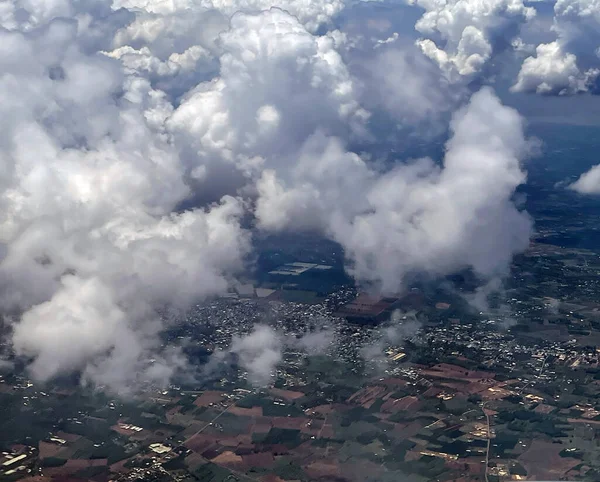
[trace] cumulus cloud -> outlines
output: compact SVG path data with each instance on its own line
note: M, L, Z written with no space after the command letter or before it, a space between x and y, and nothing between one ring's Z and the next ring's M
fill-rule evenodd
M376 339L369 343L361 347L360 354L366 362L374 362L377 364L384 364L389 361L384 352L391 346L397 346L402 344L405 340L409 340L417 334L423 325L414 312L404 312L401 310L395 310L392 314L390 320L383 326L378 328L375 334Z
M225 291L242 268L251 243L248 219L264 230L314 228L343 245L352 275L387 292L401 289L405 275L416 270L439 275L468 265L483 277L502 274L512 254L525 246L531 223L510 201L515 188L526 179L518 161L527 151L520 116L500 103L490 90L481 90L454 118L443 166L425 158L382 169L351 150L352 144L373 142L378 133L370 130L371 109L385 109L401 123L422 122L453 106L459 96L448 101L448 80L440 81L430 61L392 41L378 44L370 82L359 81L338 50L349 44L343 33L322 31L343 8L343 2L231 1L172 2L128 0L106 4L62 1L11 4L0 14L0 111L4 114L0 134L0 289L0 308L11 322L14 353L28 360L32 375L44 381L63 373L81 372L84 381L123 391L142 381L164 383L186 364L178 348L162 346L160 334L167 322L159 312L185 310L190 304ZM462 37L470 46L461 68L481 69L472 52L483 52L506 27L505 18L525 19L529 12L518 2L493 7L491 16L476 9L471 23L463 21L471 10L456 6L457 28L448 30L425 13L420 30L440 33L456 56ZM281 357L280 338L268 328L259 327L248 337L234 339L231 349L256 383L265 383ZM366 89L376 83L390 100L369 98ZM446 15L444 8L431 4L425 11Z
M382 330L383 337L385 341L392 345L401 343L417 334L422 326L421 322L417 317L415 312L404 312L401 310L395 310L392 315L388 324Z
M175 97L183 96L194 84L214 78L219 68L219 58L223 52L220 34L228 30L231 19L238 13L254 15L271 8L276 8L289 13L309 32L313 33L323 26L330 25L333 19L344 7L343 0L313 0L300 2L288 0L209 0L174 2L139 0L120 0L112 4L112 10L131 12L135 19L118 28L111 46L117 49L111 54L123 59L126 65L137 70L146 70L153 84Z
M408 43L404 38L399 40L395 37L393 42L375 43L375 54L371 48L362 50L360 56L353 52L353 67L358 78L359 98L362 104L375 111L385 112L399 128L418 128L420 133L428 129L435 130L432 126L448 112L455 108L468 94L465 90L452 85L445 77L440 75L438 67L421 53L412 42Z
M600 194L600 165L596 165L586 172L580 176L578 180L568 187L573 190L582 194L588 194L593 195Z
M464 294L464 297L470 305L482 314L484 314L499 326L505 329L517 324L512 308L507 302L507 293L502 278L492 278L480 286L472 293Z
M253 14L237 13L218 35L218 50L209 50L193 39L181 49L126 37L135 22L115 33L115 50L107 50L105 41L93 46L82 35L81 24L53 16L80 14L67 3L64 11L52 12L1 32L0 64L8 74L0 78L0 93L7 122L0 136L4 173L1 188L0 238L5 249L0 264L1 308L15 315L12 344L17 355L29 358L33 375L44 381L64 372L81 371L87 379L121 391L135 378L165 379L183 363L179 355L160 346L159 334L164 325L157 313L166 307L183 309L196 300L223 292L240 267L248 250L250 234L239 224L250 200L238 198L237 187L250 187L264 164L274 166L294 161L295 147L319 127L344 135L361 135L368 115L354 97L352 80L330 36L314 36L301 21L309 18L274 9ZM167 78L183 81L188 91L176 110L162 86L169 86ZM218 60L218 76L196 84L198 65L212 55ZM199 208L179 212L180 204L202 197ZM336 5L322 3L323 9L334 15ZM230 15L232 6L223 3L221 15ZM315 12L317 22L328 20ZM171 48L170 56L160 59Z
M243 336L234 336L231 344L230 351L238 356L239 362L242 368L248 372L248 378L250 382L256 385L267 385L275 373L275 368L282 358L282 343L275 330L266 325L257 325L249 335Z
M247 372L247 379L256 386L268 385L274 378L277 366L283 358L283 353L286 348L297 348L310 355L323 354L334 341L334 333L331 329L317 331L313 333L307 333L299 338L293 338L277 332L274 328L267 325L256 325L250 333L246 335L233 337L228 353L236 355L240 367Z
M516 92L533 92L545 95L569 95L586 92L592 88L600 74L600 69L591 68L583 73L577 65L577 59L574 54L563 51L561 44L555 41L548 44L541 44L536 47L536 56L527 57L524 61L518 74L517 82L511 89Z
M532 92L548 95L570 95L586 92L597 93L598 78L600 71L598 67L598 49L600 45L600 9L596 2L585 0L558 0L554 6L554 16L552 29L556 36L556 40L538 45L535 54L524 59L513 90L520 92Z
M273 8L277 8L288 12L295 17L311 32L316 31L321 25L330 23L332 18L344 8L344 2L340 0L316 0L299 2L290 0L203 0L199 2L185 1L176 3L164 1L132 0L120 0L113 5L113 9L124 8L130 10L158 15L163 19L175 14L193 16L197 13L211 12L216 11L228 18L239 12L253 14ZM156 30L153 34L158 37Z
M296 347L307 353L309 355L316 355L326 353L329 348L335 343L335 333L333 329L326 328L328 329L319 329L313 332L309 332L304 334L299 338L288 341L289 345Z
M330 36L313 36L295 18L279 9L272 9L255 15L238 14L231 20L231 29L221 34L220 41L223 51L220 60L220 75L211 81L202 83L188 93L168 122L169 129L174 133L181 149L181 156L189 161L191 175L205 192L216 189L212 182L220 173L227 172L228 190L241 188L265 169L294 164L299 148L317 128L346 137L363 135L368 114L359 104L352 79Z
M242 376L255 386L265 386L274 381L277 367L283 359L283 355L286 350L301 351L310 356L326 353L335 342L335 330L326 327L320 328L313 332L307 332L298 337L277 330L267 324L256 324L250 333L234 335L229 346L225 349L216 350L199 372L193 382L223 376L231 366L236 366L243 371Z
M117 61L97 53L87 53L79 46L77 25L57 18L41 29L30 32L1 31L0 63L8 74L0 77L0 92L5 120L0 138L1 160L4 172L0 196L0 238L5 248L0 265L1 305L4 311L22 315L13 327L13 343L16 353L32 359L32 373L42 381L68 371L82 371L93 380L122 389L136 373L166 373L150 363L163 352L156 336L161 327L156 309L173 304L182 307L202 297L222 292L227 286L227 278L241 267L249 239L238 223L244 209L238 197L224 197L202 208L176 214L175 207L190 194L183 167L164 125L172 110L163 93L153 89L145 78L128 75Z
M383 291L394 292L400 289L406 275L415 271L424 271L434 275L442 275L464 267L472 267L481 277L492 277L505 272L513 254L526 248L531 230L531 220L512 203L513 190L526 180L519 161L528 151L521 118L513 109L502 106L490 89L484 89L474 95L468 105L455 115L451 124L452 136L447 143L443 166L438 166L429 159L420 159L408 164L401 164L386 173L375 172L356 154L346 151L339 140L322 136L311 137L293 170L286 172L265 171L258 185L257 217L263 228L280 229L309 215L315 228L320 228L342 245L351 264L351 271L356 278L376 285Z
M534 17L536 11L531 7L526 7L522 0L495 0L488 2L469 0L415 0L415 4L425 10L423 16L417 21L415 28L423 37L416 42L425 55L435 62L452 82L460 82L464 79L470 80L477 74L481 73L493 56L510 46L510 42L517 35L521 25Z

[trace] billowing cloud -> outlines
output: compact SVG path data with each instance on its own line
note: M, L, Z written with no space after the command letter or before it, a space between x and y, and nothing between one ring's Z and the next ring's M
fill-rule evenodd
M426 11L414 27L423 37L416 42L425 55L436 62L449 79L453 82L459 82L464 78L470 80L484 69L494 55L510 46L512 40L518 33L520 25L531 19L535 14L535 9L525 6L522 0L495 0L487 2L472 0L416 0L415 4Z
M505 271L513 254L527 247L531 228L530 218L517 209L511 199L516 187L526 180L519 161L528 152L528 144L523 134L522 121L517 112L501 105L490 89L484 89L473 96L469 104L455 115L451 125L453 134L447 144L443 166L438 166L429 159L421 159L408 164L402 164L383 174L374 171L357 155L346 151L339 140L319 135L310 139L294 168L284 174L266 170L258 184L259 196L256 213L262 227L280 228L309 216L315 228L320 228L343 246L352 266L351 271L358 279L377 284L383 291L395 291L401 288L405 276L414 271L425 271L435 275L445 274L464 267L471 267L482 277L492 277Z
M393 39L378 46L371 77L358 80L339 51L347 41L344 33L321 31L343 7L342 2L171 2L127 0L109 4L55 0L7 6L0 17L0 109L3 121L0 131L0 289L0 308L11 324L13 351L28 360L32 375L43 381L68 372L81 372L84 381L123 391L142 381L163 383L186 363L177 348L162 346L160 334L167 322L159 312L184 310L197 301L223 293L242 269L251 244L248 219L264 230L314 228L344 246L352 275L385 291L400 290L406 275L416 270L436 275L471 266L482 278L503 273L513 253L526 247L530 220L511 203L512 192L525 178L518 161L528 151L519 116L485 89L474 95L469 104L455 115L442 166L424 158L385 168L352 151L351 145L373 143L379 134L370 124L371 109L385 109L398 123L422 123L453 107L463 95L450 96L447 79L436 79L437 69L415 49L407 51ZM469 42L468 56L451 62L457 70L482 68L472 46L490 44L513 23L530 15L517 1L492 7L491 11L454 6L455 30L441 26L446 9L432 3L421 21L420 31L441 33L454 57L464 36ZM261 326L248 337L235 338L231 347L255 383L265 383L281 357L279 336ZM390 102L364 94L378 84Z
M596 165L586 172L580 176L578 180L569 186L572 189L582 194L586 194L595 195L600 194L600 165Z
M317 331L305 333L299 338L290 340L286 340L289 345L296 347L311 355L316 355L326 353L328 349L330 349L335 342L335 333L333 329L318 329Z
M277 364L282 360L282 343L277 334L272 328L266 325L257 325L250 334L243 336L234 336L231 345L230 351L239 357L239 365L248 372L248 379L253 383L257 385L266 385L273 378Z
M78 47L76 26L70 21L53 20L44 28L31 33L1 31L0 63L6 73L0 77L1 109L6 120L0 136L1 161L4 173L0 195L0 239L5 247L0 265L1 305L4 312L22 314L14 326L13 342L16 353L33 359L32 372L42 380L73 370L82 371L94 380L122 388L136 372L160 373L148 363L162 352L156 336L161 326L155 310L172 304L182 307L204 296L219 293L227 287L227 278L241 267L249 237L240 227L243 203L236 197L225 197L199 209L176 214L176 206L190 194L184 179L185 172L164 125L173 109L162 93L151 88L147 79L126 75L118 62L99 54L87 54Z
M352 51L352 67L357 79L357 86L361 103L371 110L384 113L400 128L418 129L420 133L427 130L433 130L434 123L456 107L461 99L469 94L466 90L451 84L446 77L440 75L439 68L419 51L412 41L390 37L393 41L376 43L374 47L360 49L360 54Z
M523 63L513 90L520 92L532 92L549 95L570 95L586 92L597 93L598 77L600 73L598 66L598 50L600 46L600 7L595 1L581 0L558 0L554 6L554 21L552 29L556 35L556 40L538 45L534 56L527 57Z
M509 297L503 282L503 278L491 278L485 283L477 287L475 291L471 293L460 293L469 304L473 308L487 317L498 326L505 329L511 327L517 323L513 309L507 301Z
M123 26L116 32L112 45L115 49L111 55L120 57L128 67L146 70L150 79L168 93L176 97L183 95L195 84L215 78L219 68L219 58L223 52L220 35L229 28L230 21L239 13L254 15L272 8L280 9L296 19L299 25L312 33L318 30L320 26L330 25L333 17L344 8L343 0L312 0L308 1L274 0L246 0L242 1L220 0L211 0L174 2L139 0L120 0L113 3L112 10L123 9L133 15L134 19Z
M250 233L239 225L252 199L238 197L237 187L249 188L265 163L273 167L295 160L296 150L315 129L323 128L342 135L362 135L367 115L354 96L352 80L330 36L314 36L299 19L277 8L253 14L237 13L218 35L218 49L209 51L193 39L181 49L147 42L120 45L132 25L116 32L114 51L104 41L92 46L76 21L52 18L59 15L80 15L67 3L63 13L52 12L1 32L0 64L8 75L0 76L0 90L6 122L0 136L4 173L0 195L0 238L5 249L0 264L1 306L6 314L14 314L12 343L16 354L31 359L31 373L41 381L69 371L81 371L86 379L121 391L139 378L162 382L183 364L180 355L161 346L159 335L165 324L157 313L165 308L183 309L194 301L223 292L240 267L248 250ZM211 61L213 55L218 64L217 77L197 83L198 62ZM169 79L185 83L177 87L187 92L176 110L161 87L172 88ZM189 200L202 198L201 207L181 212L178 208ZM166 60L160 58L170 48L174 49Z
M561 45L556 41L552 43L537 45L535 57L527 57L524 61L519 72L517 81L512 89L517 92L533 92L546 95L570 95L588 91L600 73L600 69L591 69L582 73L577 65L577 60L574 54L563 51Z
M318 329L313 332L308 332L299 336L277 330L266 324L256 324L249 333L234 335L229 346L225 349L215 350L198 375L199 380L223 376L228 368L234 364L241 368L241 377L257 387L268 385L274 381L278 365L282 362L284 353L289 349L295 353L300 351L310 356L326 353L334 345L336 340L334 330L330 328Z
M374 334L375 339L361 347L360 353L366 363L374 363L377 365L387 364L390 360L386 356L385 351L391 346L397 346L403 344L404 341L413 337L417 334L422 327L422 322L419 320L414 312L404 312L400 310L395 310L392 314L390 319L385 325L378 327Z
M368 114L360 105L356 97L353 81L330 36L313 36L293 17L277 8L254 15L237 14L232 20L230 30L221 34L220 41L223 51L220 61L220 76L209 82L202 83L188 93L170 119L168 124L181 146L182 156L188 158L192 176L201 186L206 182L205 190L210 188L216 173L231 169L239 175L228 174L231 189L240 187L264 169L294 163L298 150L304 141L317 129L345 136L362 134Z
M172 19L174 15L191 18L199 13L216 12L228 18L239 12L254 14L273 8L281 9L288 12L310 31L314 32L322 25L330 23L332 18L344 8L344 2L340 0L313 0L309 1L277 0L204 0L197 2L189 1L177 2L138 0L122 0L113 4L113 9L123 8L137 12L142 12L146 14L153 14L162 19ZM156 26L152 35L158 38ZM205 25L209 22L201 22Z

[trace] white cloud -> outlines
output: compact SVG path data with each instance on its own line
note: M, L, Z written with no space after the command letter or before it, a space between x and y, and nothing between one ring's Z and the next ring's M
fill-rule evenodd
M535 14L535 9L525 6L522 0L496 0L485 2L473 0L416 0L415 4L426 11L415 25L416 30L424 37L416 42L423 53L437 63L448 78L453 82L460 82L464 76L468 79L481 72L488 63L496 51L509 45L511 39L517 35L520 25L531 19Z
M256 214L263 227L275 230L308 220L342 245L351 264L351 271L358 279L374 283L386 292L401 289L405 274L422 270L438 276L469 265L481 276L492 277L505 271L514 253L527 248L532 223L527 215L518 211L511 200L515 188L526 180L518 160L527 154L528 145L523 135L522 122L517 112L501 105L490 89L484 89L473 96L469 104L454 116L451 126L453 134L447 145L443 168L426 159L421 159L409 164L401 164L384 174L373 171L355 154L345 151L339 140L318 136L309 141L296 166L290 172L265 171L258 185L259 196Z
M270 327L266 325L257 325L250 334L243 336L234 336L231 344L230 351L238 356L241 367L247 371L249 380L254 384L259 385L267 385L273 376L277 365L282 360L282 354L281 350L282 344L276 332Z
M518 75L517 81L511 89L516 92L533 92L546 95L570 95L588 91L590 85L594 83L600 73L600 69L591 69L582 73L577 65L577 59L574 54L563 51L559 42L555 41L548 44L541 44L536 47L536 57L529 57L524 60Z
M582 194L589 194L593 195L600 194L600 165L596 165L586 172L580 176L578 180L569 186L572 189Z
M85 280L79 279L75 276L65 276L62 281L62 288L51 301L41 303L25 313L20 323L16 326L13 339L15 350L20 353L30 354L36 358L32 366L32 372L36 378L45 379L63 371L69 371L76 367L84 366L90 357L101 355L113 348L115 342L119 337L116 332L120 330L128 330L126 314L116 305L112 292L97 279L93 278Z
M335 342L335 334L334 329L317 329L316 331L303 334L300 338L294 339L290 342L287 342L292 346L297 347L310 355L317 355L326 353Z
M443 167L424 158L383 172L349 149L353 143L375 139L369 129L370 109L386 109L396 121L408 124L424 122L451 108L458 99L428 60L403 49L398 40L381 46L370 64L374 69L370 81L358 82L337 49L353 44L340 32L314 34L343 8L342 2L280 2L274 6L263 1L233 2L190 2L126 1L110 5L50 0L9 6L0 15L0 114L0 244L0 309L14 315L12 343L17 354L29 358L32 374L44 381L65 372L80 371L86 381L123 391L146 379L161 384L186 363L178 351L161 345L159 334L167 323L156 314L164 308L185 309L189 304L224 291L242 267L250 245L250 232L242 227L242 218L254 216L262 229L315 228L344 246L354 276L389 291L399 289L406 274L417 269L438 275L469 265L484 277L504 270L512 254L524 247L530 227L528 218L513 207L510 195L525 178L518 161L527 148L518 114L502 106L490 91L483 90L455 117ZM450 62L476 72L488 61L491 33L505 32L504 20L494 21L487 17L527 17L521 3L498 3L488 10L455 5L449 11L460 19L450 31L441 24L447 8L434 4L426 7L422 28L438 14L430 29L448 39ZM266 328L259 328L248 338L235 339L232 348L257 383L264 383L281 356L278 337ZM371 98L364 92L379 85L384 95ZM463 22L473 8L473 22Z
M114 37L113 46L119 48L132 48L135 52L129 52L127 60L131 63L144 63L162 77L160 87L177 96L185 93L193 83L213 79L218 72L218 59L222 55L221 34L229 29L237 14L244 13L252 16L271 9L280 9L296 19L297 23L311 33L316 32L321 26L330 25L332 20L344 7L343 0L312 0L308 1L276 0L214 0L167 2L159 0L120 0L112 4L112 10L123 8L135 15L133 20L120 28ZM185 79L178 78L183 74Z
M142 378L166 378L183 363L179 355L160 346L158 334L164 327L155 310L165 307L184 308L196 300L222 292L240 267L249 247L249 234L239 224L249 201L236 197L236 190L260 173L264 164L273 167L293 161L305 138L320 127L345 134L362 131L367 115L354 97L353 82L330 36L313 36L299 20L279 9L252 14L234 14L229 28L220 34L218 49L207 50L193 38L180 50L166 41L159 45L132 42L107 53L97 52L81 37L81 28L72 22L56 19L37 32L3 31L0 64L10 75L0 76L0 90L6 122L0 135L4 173L0 188L0 239L6 248L0 264L1 307L21 314L14 325L13 345L16 353L30 358L32 374L44 381L64 372L82 371L85 379L122 391ZM218 78L195 85L198 62L210 61L215 52L219 63ZM160 87L177 79L187 93L176 111ZM203 207L176 214L179 204L193 197L204 196ZM211 189L221 182L220 193L200 188L203 179ZM45 21L33 19L22 30ZM116 44L128 37L120 30ZM160 57L170 48L175 49L164 59Z
M173 112L163 93L152 89L146 79L125 75L118 62L98 54L85 54L78 46L75 27L69 22L54 20L42 33L1 32L0 65L11 74L0 77L0 92L4 122L0 142L3 175L0 194L0 239L6 248L0 264L1 308L20 311L23 317L15 323L13 343L17 353L33 358L32 372L44 380L66 371L80 370L97 382L108 380L117 391L128 386L129 377L137 377L135 367L162 353L156 335L161 327L154 309L173 304L179 307L226 289L228 277L239 269L249 241L238 222L243 212L241 200L227 196L213 205L179 214L172 212L191 193L184 181L185 170L165 129L165 120ZM153 377L162 371L153 368Z
M385 112L401 127L416 127L426 123L428 129L432 129L431 125L444 114L452 110L465 93L462 89L452 85L439 73L439 69L416 49L414 44L407 45L397 41L389 45L374 44L379 47L374 54L369 49L359 61L361 70L359 75L360 97L362 103L371 109Z
M362 132L368 115L357 101L353 81L330 37L313 36L293 17L277 8L254 15L237 14L232 20L231 29L221 35L220 77L200 84L186 96L169 121L169 127L176 135L180 145L192 156L193 167L204 166L203 175L223 169L228 164L244 175L251 177L264 168L294 162L297 151L306 138L319 128L345 135ZM232 176L238 188L244 181Z
M400 310L395 310L392 314L389 321L384 325L375 330L376 339L369 343L361 347L360 353L366 363L374 363L378 365L387 365L390 360L385 354L385 350L392 346L396 346L400 345L406 340L416 335L423 325L417 318L415 312L404 312Z
M600 4L594 0L558 0L554 6L554 20L552 28L556 35L556 40L536 46L536 56L530 56L524 60L513 90L523 92L532 92L549 95L570 95L586 92L596 93L599 73L597 49L600 45Z
M145 0L122 0L113 5L114 10L123 7L132 10L146 12L167 17L173 14L186 14L193 17L196 12L205 12L216 11L226 16L230 17L239 12L253 14L274 8L283 10L295 17L310 31L314 31L320 26L327 23L344 8L344 2L340 0L314 0L308 1L274 0L202 0L198 2L186 1L176 3L167 1Z
M600 22L600 3L596 0L557 0L554 6L555 15L564 19L590 19L596 22Z
M280 332L265 324L256 324L250 333L239 335L234 335L228 348L213 352L208 362L203 368L200 378L220 377L225 372L223 368L234 363L243 371L242 376L246 378L255 386L265 386L274 381L277 367L283 359L284 349L300 350L310 355L324 354L335 342L335 331L329 328L317 329L317 331L305 333L299 338Z

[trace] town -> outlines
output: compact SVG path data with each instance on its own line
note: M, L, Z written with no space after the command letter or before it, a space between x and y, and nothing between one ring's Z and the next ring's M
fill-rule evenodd
M186 339L189 352L201 369L191 378L185 377L168 387L143 386L134 396L124 398L65 380L44 387L29 380L25 373L6 373L0 381L0 402L6 415L0 423L1 479L39 482L51 480L132 481L329 481L423 481L594 480L600 477L600 460L596 450L600 424L600 345L597 341L599 305L593 299L593 289L586 289L599 259L591 252L534 244L513 263L514 275L506 285L503 304L480 312L471 307L460 286L414 287L400 297L380 297L357 292L354 286L332 283L330 291L310 293L276 277L294 277L302 285L302 276L280 270L261 282L196 306L184 319L165 334L165 344ZM258 325L268 325L281 343L281 360L274 365L267 384L256 385L236 357L207 371L214 353L225 352L234 338L249 334ZM536 271L549 280L534 292L525 279ZM316 264L303 263L295 271L309 272ZM574 283L581 286L575 298L571 289ZM565 277L578 277L576 281L560 284Z

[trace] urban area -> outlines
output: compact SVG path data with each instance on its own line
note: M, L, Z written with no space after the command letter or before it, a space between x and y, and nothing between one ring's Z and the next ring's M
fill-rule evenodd
M67 379L40 386L27 378L26 372L5 372L0 380L0 445L0 478L9 481L179 481L194 482L245 481L419 481L600 480L600 401L600 304L597 299L600 256L586 249L565 248L546 242L543 231L526 253L517 257L499 298L477 308L479 291L471 289L468 272L437 282L418 280L401 295L384 297L358 291L337 264L318 250L307 256L301 240L285 253L266 247L261 275L227 294L197 306L165 335L165 343L186 338L189 354L201 368L196 375L165 388L146 386L133 396L121 397ZM229 347L236 338L262 328L276 334L282 351L267 379L257 384Z

